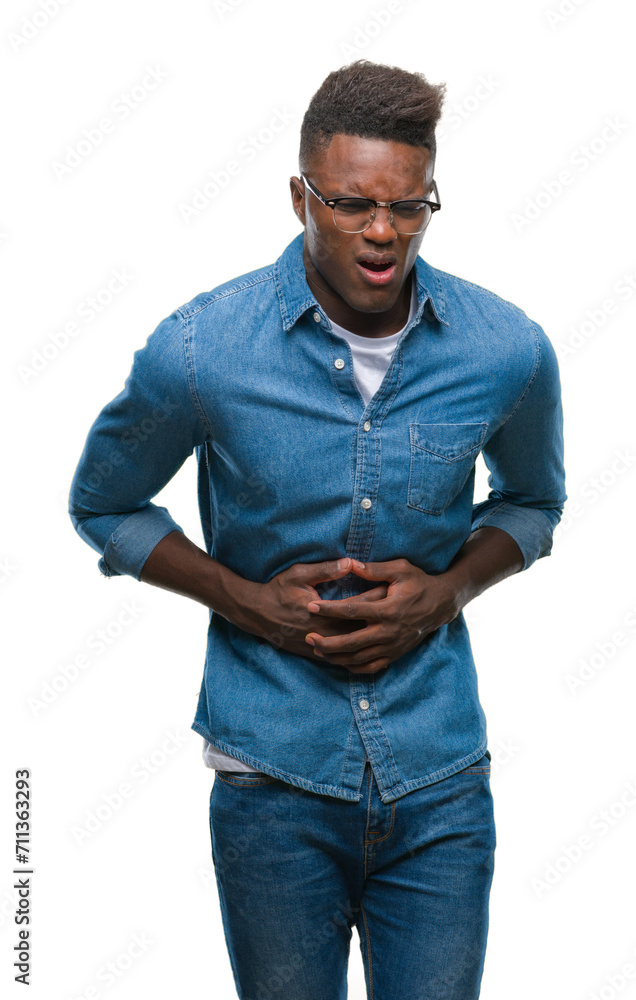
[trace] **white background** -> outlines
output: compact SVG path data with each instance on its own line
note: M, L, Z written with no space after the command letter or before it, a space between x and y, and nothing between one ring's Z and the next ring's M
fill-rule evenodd
M76 536L66 512L67 491L90 425L103 405L121 390L136 348L175 307L227 279L273 261L300 229L290 205L288 177L296 173L300 120L309 100L329 71L360 56L419 72L449 86L436 170L442 203L420 251L431 264L483 285L519 305L545 328L559 353L564 399L568 504L550 557L488 591L466 608L488 725L498 837L489 940L482 990L484 1000L636 997L636 825L635 701L634 472L636 453L633 406L635 276L633 42L627 0L395 2L382 29L373 15L389 4L325 0L318 6L271 0L216 4L208 0L69 0L47 16L37 2L9 0L1 12L3 123L0 265L4 290L2 387L4 470L0 605L4 614L0 964L12 997L24 994L13 981L13 781L17 767L33 770L32 998L104 998L235 997L210 855L207 802L214 773L202 765L200 737L190 729L203 670L207 612L198 604L124 577L107 580L97 570L98 555ZM196 507L196 469L193 457L158 498L195 541L202 542ZM232 158L241 171L188 223L181 209ZM123 781L134 787L130 798L79 843L77 832ZM61 177L56 167L105 116L114 129ZM34 707L61 670L83 652L89 663L47 706ZM249 162L240 145L279 113L290 120ZM349 979L351 1000L366 996L357 934L353 936ZM104 627L114 635L124 604L135 607L135 619L97 653L94 633ZM113 111L121 93L142 97L124 120ZM112 987L99 982L99 971L110 960L122 967ZM126 955L136 933L152 943L131 963ZM112 271L127 272L126 288L108 296ZM86 302L99 291L105 306L90 319ZM150 66L164 79L144 92ZM583 834L590 838L578 861L572 847ZM485 497L485 469L480 465L478 499ZM74 320L79 328L64 341L63 328Z

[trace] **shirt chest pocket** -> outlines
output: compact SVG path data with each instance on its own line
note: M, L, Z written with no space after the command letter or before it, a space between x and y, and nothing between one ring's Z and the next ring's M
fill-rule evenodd
M407 501L408 506L430 514L441 514L459 494L467 482L486 436L488 424L484 422L471 423L410 423L409 428L411 454Z

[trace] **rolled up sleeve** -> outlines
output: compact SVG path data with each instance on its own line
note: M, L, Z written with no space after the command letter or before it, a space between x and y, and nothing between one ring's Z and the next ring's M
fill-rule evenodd
M172 478L197 446L210 439L209 427L196 395L186 354L186 320L178 309L157 326L142 348L135 352L132 367L122 391L102 409L90 429L71 484L69 495L69 515L76 532L101 555L97 566L104 576L129 575L139 580L144 563L154 548L164 536L175 530L182 530L166 508L150 501Z
M488 440L483 449L483 456L490 473L488 479L489 492L487 500L473 505L472 530L488 525L501 528L510 534L518 544L524 558L523 571L537 560L550 554L552 547L553 532L560 520L567 497L565 490L562 398L557 356L551 342L541 327L532 323L538 342L537 359L533 373L521 397L509 417Z

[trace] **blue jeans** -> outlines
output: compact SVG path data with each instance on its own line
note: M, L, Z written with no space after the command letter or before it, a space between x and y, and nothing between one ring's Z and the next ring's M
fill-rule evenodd
M210 825L212 852L226 942L240 1000L346 1000L347 972L353 925L358 929L369 1000L476 1000L480 993L488 926L488 907L496 843L493 803L490 787L490 752L480 761L445 779L383 805L370 765L366 764L360 803L305 791L264 773L217 771L210 796Z

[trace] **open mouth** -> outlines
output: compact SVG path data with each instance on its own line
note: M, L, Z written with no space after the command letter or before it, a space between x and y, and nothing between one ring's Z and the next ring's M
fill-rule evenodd
M392 280L396 270L396 263L393 261L384 261L380 262L366 259L356 260L360 272L369 284L378 285L387 284Z
M392 262L389 261L381 263L376 263L372 261L363 261L359 262L364 268L375 272L382 272L394 266Z

